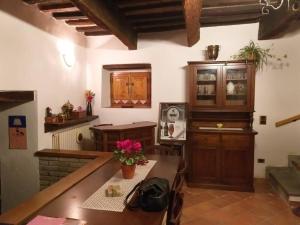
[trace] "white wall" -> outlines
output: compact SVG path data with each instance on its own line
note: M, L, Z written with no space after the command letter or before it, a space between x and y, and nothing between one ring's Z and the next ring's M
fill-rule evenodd
M57 113L61 111L61 106L68 100L76 106L85 105L84 92L86 88L85 66L86 60L86 51L84 47L74 46L74 52L76 60L75 65L71 68L66 66L62 60L59 43L64 39L62 30L60 39L44 31L18 19L0 10L0 20L2 25L0 35L0 90L34 90L36 94L36 100L0 113L0 143L2 207L4 211L15 206L35 193L39 190L38 160L34 157L34 152L45 148L51 148L51 133L44 133L44 124L45 110L47 106L53 108L53 113ZM29 145L28 150L8 150L8 139L7 116L15 113L28 115L27 128ZM50 23L48 29L51 29ZM23 4L20 0L19 4Z
M87 57L87 86L96 91L95 111L100 115L102 123L120 124L143 120L158 121L158 110L159 102L178 102L186 100L186 69L187 61L199 61L204 59L203 51L209 44L220 44L221 48L218 60L229 60L231 55L235 54L251 40L257 41L258 31L258 24L249 24L223 27L201 28L201 40L194 46L190 48L185 46L185 32L171 32L161 35L161 40L157 39L157 34L141 36L138 43L138 50L128 51L124 45L111 36L100 38L89 38L89 47ZM258 72L256 78L255 122L254 127L259 133L256 137L255 158L266 158L266 164L255 164L255 177L264 177L265 165L287 165L287 154L300 154L300 122L288 125L284 127L275 128L274 123L279 120L300 113L300 106L299 102L300 94L299 84L300 78L299 74L300 66L298 60L300 56L300 46L296 44L300 42L300 33L277 40L259 41L260 45L267 48L274 43L273 53L279 56L289 55L282 66L279 62L274 62L262 72ZM102 64L118 64L121 63L152 63L152 109L131 109L101 108L101 88ZM258 124L259 115L267 115L267 125L263 126Z
M17 205L39 191L39 178L38 180L39 168L38 159L33 156L37 149L38 143L37 138L37 130L38 126L37 119L37 101L32 101L4 111L0 111L0 151L1 173L1 208L3 212ZM22 115L26 116L27 132L27 149L8 149L9 144L8 125L8 116L12 116L14 115Z
M68 99L75 106L85 106L84 93L86 89L85 69L86 57L86 49L74 44L75 64L73 67L67 67L63 62L60 50L60 44L63 38L57 38L0 10L0 20L3 25L0 35L0 90L34 90L37 92L38 112L38 150L47 147L51 147L51 134L44 134L44 120L46 107L51 107L54 113L61 112L61 107Z

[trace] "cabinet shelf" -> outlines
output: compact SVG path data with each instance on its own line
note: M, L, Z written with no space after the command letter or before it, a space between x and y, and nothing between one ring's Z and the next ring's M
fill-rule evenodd
M210 97L210 96L213 97L217 95L215 94L198 94L197 97L205 96Z
M226 79L226 81L247 81L247 79Z
M215 80L198 80L197 83L214 83L217 81Z
M226 96L230 96L229 97L231 96L233 97L238 96L246 96L246 94L226 94Z
M100 116L95 115L93 116L87 116L83 118L70 120L66 120L65 122L59 123L44 123L44 127L45 133L55 131L61 129L66 128L80 124L92 121L98 118Z

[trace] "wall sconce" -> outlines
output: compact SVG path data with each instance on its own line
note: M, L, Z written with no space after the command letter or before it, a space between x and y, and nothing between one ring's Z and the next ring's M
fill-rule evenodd
M74 55L68 54L62 54L62 56L63 60L66 65L67 66L69 67L73 67L75 63L75 59Z
M60 40L58 43L58 48L64 63L67 67L73 67L75 63L74 45L73 43L67 40Z

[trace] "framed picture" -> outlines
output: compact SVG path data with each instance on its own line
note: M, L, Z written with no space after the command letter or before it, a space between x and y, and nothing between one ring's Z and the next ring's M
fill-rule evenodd
M158 142L160 143L165 142L163 143L170 142L183 142L186 140L187 110L187 103L160 103L159 113L158 132Z

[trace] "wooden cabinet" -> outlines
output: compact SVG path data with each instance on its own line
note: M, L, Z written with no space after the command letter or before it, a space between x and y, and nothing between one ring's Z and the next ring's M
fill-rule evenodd
M150 72L122 72L120 73L111 73L111 105L114 107L151 107L151 85Z
M189 139L190 137L190 144L188 148L190 167L188 177L189 185L208 187L214 187L232 190L247 191L253 191L253 166L254 162L253 160L254 138L255 132L233 131L235 132L221 131L198 131L190 132Z
M113 151L116 147L116 141L127 139L132 139L141 141L143 149L146 153L151 153L154 151L155 137L155 131L156 123L150 122L144 121L146 122L139 122L131 124L119 125L114 126L112 125L98 126L91 128L94 134L95 139L96 151Z
M255 71L254 66L251 62L237 61L219 62L215 61L213 62L189 62L188 70L189 72L189 116L187 144L188 172L187 181L188 185L213 188L220 188L230 190L249 191L253 191L254 144L254 137L256 133L252 128L254 105L254 95Z
M192 109L210 109L227 110L225 109L234 110L241 110L246 111L253 110L253 106L254 98L252 98L254 89L254 79L255 69L253 63L243 63L239 61L237 62L208 62L203 62L190 62L189 66L190 82L190 105Z

